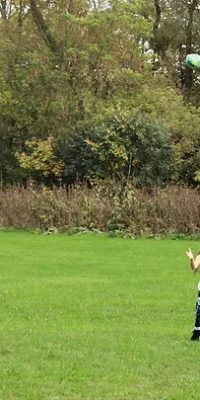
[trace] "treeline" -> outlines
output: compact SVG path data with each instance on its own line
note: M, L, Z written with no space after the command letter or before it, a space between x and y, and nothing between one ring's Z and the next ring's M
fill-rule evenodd
M89 1L53 0L45 2L41 0L5 0L0 2L0 153L0 179L1 187L16 183L25 185L31 180L51 186L60 186L82 181L93 187L96 180L127 179L138 188L181 183L195 185L200 179L200 151L199 72L184 67L186 54L200 51L199 16L199 0L166 0Z

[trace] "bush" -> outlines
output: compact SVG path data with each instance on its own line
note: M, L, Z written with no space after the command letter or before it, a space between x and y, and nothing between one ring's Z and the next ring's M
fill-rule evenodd
M67 184L71 184L76 182L77 180L82 181L93 177L95 168L98 163L96 156L90 147L87 143L87 131L77 128L73 133L67 133L61 137L58 141L58 156L64 164L63 182Z
M96 177L104 179L112 178L119 179L123 177L129 178L139 185L153 185L162 184L170 181L171 177L171 166L172 152L170 144L170 134L166 129L147 118L145 114L137 113L133 113L130 115L123 115L115 116L106 120L98 126L88 126L81 130L76 130L74 134L68 135L59 142L60 156L65 165L64 182L75 182L77 177L81 180L90 177Z

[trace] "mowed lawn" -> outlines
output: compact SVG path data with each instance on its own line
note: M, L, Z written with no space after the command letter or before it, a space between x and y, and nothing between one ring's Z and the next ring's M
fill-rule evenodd
M131 240L90 235L73 236L59 235L51 236L19 232L0 232L0 400L83 400L189 400L198 398L200 391L199 369L200 343L189 341L194 319L194 306L198 276L193 276L189 269L185 251L189 246L195 251L199 250L198 241L141 239Z

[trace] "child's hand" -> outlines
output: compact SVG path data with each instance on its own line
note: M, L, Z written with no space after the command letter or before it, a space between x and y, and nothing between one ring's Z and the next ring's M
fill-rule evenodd
M186 254L191 261L194 257L193 256L193 254L190 248L189 248L187 252L186 253Z

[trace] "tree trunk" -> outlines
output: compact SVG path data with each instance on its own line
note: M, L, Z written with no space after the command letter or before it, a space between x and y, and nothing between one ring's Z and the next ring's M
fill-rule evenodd
M6 0L1 0L0 3L0 9L1 17L4 19L8 18L7 17L7 13L6 6L7 6L6 2L7 4Z
M30 7L33 19L44 41L48 47L52 52L54 54L62 61L63 59L63 51L62 47L53 36L49 30L49 29L44 18L43 17L41 12L38 7L36 3L36 0L30 0Z
M159 0L154 0L155 9L156 13L155 19L153 27L153 35L154 33L153 46L154 52L160 54L161 51L159 37L159 29L161 21L161 8Z
M192 53L193 30L193 26L194 14L198 4L198 0L193 0L188 6L188 21L186 29L186 54L188 54ZM186 68L185 73L184 80L183 84L185 92L185 97L188 101L189 100L193 83L193 70L188 68Z

